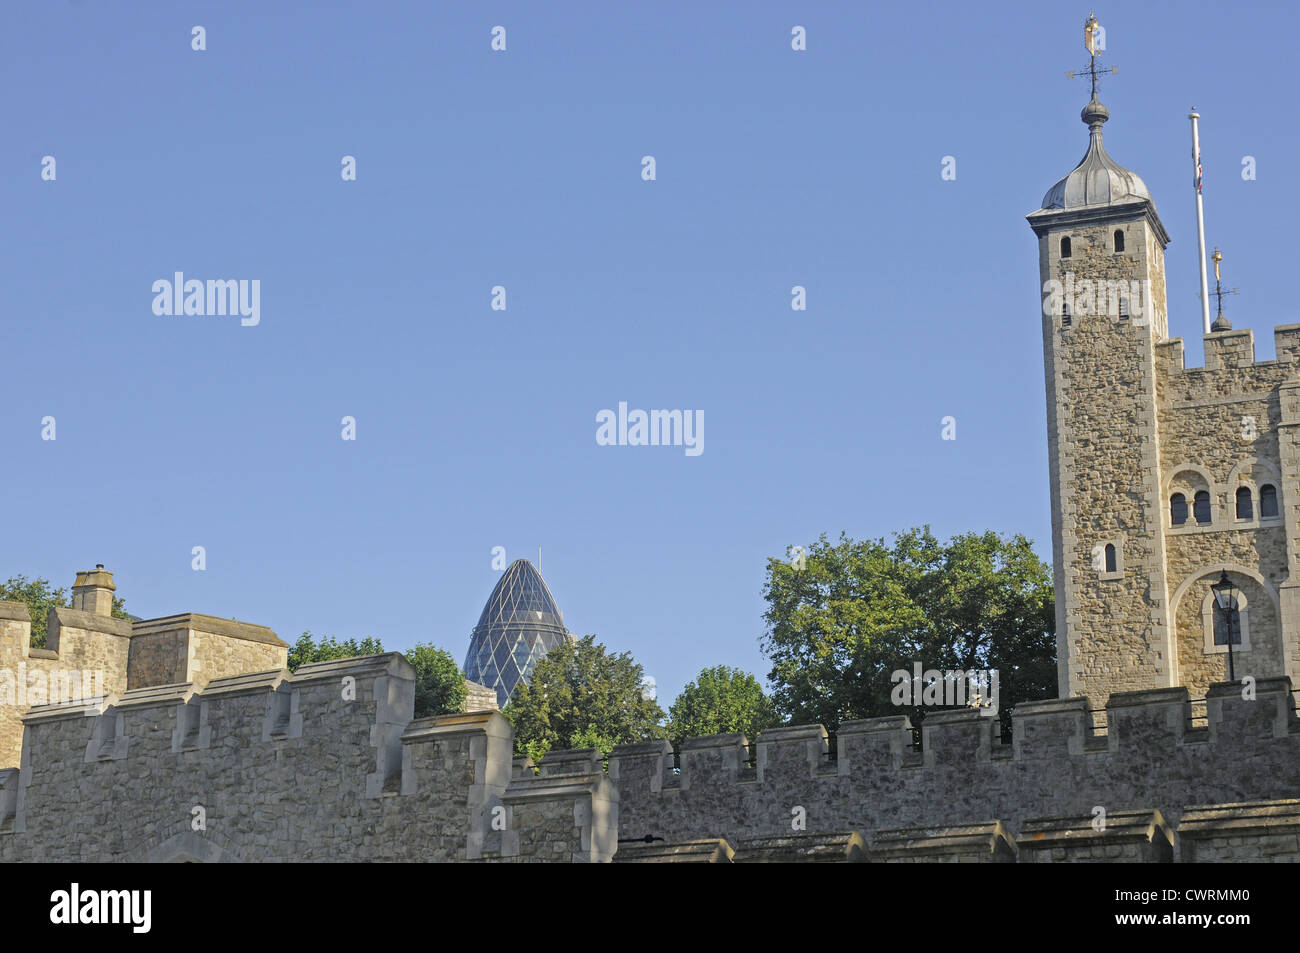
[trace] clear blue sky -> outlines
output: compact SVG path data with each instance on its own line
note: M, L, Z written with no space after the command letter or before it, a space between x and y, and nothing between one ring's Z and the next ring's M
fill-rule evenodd
M267 624L290 642L300 633L379 637L392 650L431 640L463 660L470 631L496 579L490 550L537 558L571 629L632 653L657 680L664 705L704 666L726 662L766 675L759 647L765 560L822 533L872 537L928 522L940 536L986 528L1027 534L1051 560L1036 241L1023 218L1084 153L1086 84L1062 74L1083 64L1084 5L792 3L51 3L5 4L2 53L0 443L5 514L0 574L42 575L61 585L99 561L114 571L129 610L145 618L193 610ZM1168 230L1171 330L1201 363L1188 107L1201 109L1209 242L1224 247L1226 281L1243 289L1228 314L1261 334L1260 357L1272 357L1271 325L1300 321L1293 301L1294 245L1278 222L1297 208L1294 48L1300 22L1295 6L1162 3L1097 8L1119 76L1103 86L1110 154L1145 178ZM261 281L261 321L154 315L152 283L174 274ZM622 400L632 408L703 409L706 449L597 446L595 415ZM793 285L807 287L808 311L790 310ZM489 31L506 26L507 52L491 52ZM641 156L656 157L657 181L641 181ZM939 439L943 416L957 417L957 441ZM340 179L342 156L357 157L357 181ZM793 25L807 28L807 51L790 50ZM1241 180L1242 156L1256 156L1258 180ZM940 180L942 156L957 158L957 180ZM507 311L488 307L496 284L507 287ZM340 439L342 416L357 418L357 440ZM190 570L195 545L206 547L207 571ZM206 51L191 50L193 25L206 27ZM57 180L41 181L44 155L56 157ZM57 440L40 439L44 416L56 417Z

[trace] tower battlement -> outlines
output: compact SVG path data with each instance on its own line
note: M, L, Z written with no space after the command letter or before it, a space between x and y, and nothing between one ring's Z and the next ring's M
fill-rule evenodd
M1225 395L1278 386L1296 376L1299 369L1296 365L1300 358L1300 324L1275 325L1273 331L1276 359L1256 361L1253 329L1245 328L1211 333L1203 338L1204 366L1186 368L1183 338L1169 338L1156 343L1159 369L1186 399Z

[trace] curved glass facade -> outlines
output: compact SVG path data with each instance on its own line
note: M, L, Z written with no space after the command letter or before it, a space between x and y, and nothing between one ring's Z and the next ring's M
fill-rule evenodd
M568 637L560 610L537 569L527 559L519 559L509 566L493 590L473 631L464 667L465 677L496 690L499 705L504 708L519 682L528 680L537 663L544 655Z

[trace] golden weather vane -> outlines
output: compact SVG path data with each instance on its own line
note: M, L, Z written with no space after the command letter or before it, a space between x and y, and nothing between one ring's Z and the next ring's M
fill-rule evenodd
M1238 293L1238 288L1227 290L1222 289L1221 280L1220 263L1224 257L1216 246L1212 256L1216 283L1215 290L1211 293L1216 297L1218 304L1218 312L1217 317L1212 327L1212 331L1231 330L1231 324L1224 316L1222 308L1222 300L1225 295L1234 295Z
M1105 30L1099 23L1094 14L1090 13L1084 27L1085 48L1090 56L1090 64L1082 70L1066 70L1066 78L1071 79L1081 75L1087 75L1091 78L1092 98L1096 99L1098 77L1105 74L1117 74L1117 66L1101 68L1097 67L1097 60L1104 50L1105 38Z

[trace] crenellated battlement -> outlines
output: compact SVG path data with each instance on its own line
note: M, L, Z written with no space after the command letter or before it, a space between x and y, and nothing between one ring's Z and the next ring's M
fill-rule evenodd
M113 574L100 565L95 570L78 573L72 589L72 606L49 609L45 648L32 648L30 609L22 602L0 602L0 767L18 764L22 735L22 713L31 707L109 695L124 696L134 690L184 684L200 689L213 680L285 666L289 647L266 627L194 612L147 620L129 620L112 617Z
M1187 368L1184 339L1171 338L1155 343L1156 366L1175 400L1198 400L1268 391L1294 378L1300 371L1300 324L1278 325L1273 329L1276 359L1256 361L1253 329L1245 328L1211 333L1203 337L1204 363L1202 367Z
M545 784L527 770L512 779L513 730L495 709L414 720L415 671L403 655L393 653L303 665L295 674L283 669L211 679L200 691L191 683L152 686L85 700L34 706L25 713L21 768L0 771L0 859L166 859L169 853L202 859L397 860L510 860L544 851L557 859L607 859L613 855L616 793L592 756L548 759ZM493 820L507 822L504 838ZM87 832L69 841L67 830Z
M1186 688L1112 694L1101 720L1083 698L1021 703L1012 714L1013 743L1002 745L995 720L965 708L928 713L917 749L909 718L892 716L843 723L833 750L823 726L787 726L766 731L752 744L740 733L688 739L680 747L678 767L666 740L618 746L604 767L596 749L549 752L538 765L513 755L513 729L496 710L414 719L414 671L403 656L393 653L213 679L200 691L190 683L154 686L89 700L32 707L25 715L21 768L0 771L0 859L562 860L608 860L623 839L662 838L670 843L724 838L732 844L804 834L835 838L845 831L879 832L902 853L949 843L964 824L984 837L991 818L1002 821L1012 842L1027 819L1088 818L1098 806L1108 813L1157 811L1175 826L1185 809L1300 797L1300 729L1289 678L1260 679L1249 698L1236 683L1218 684L1204 701L1205 724L1194 722Z
M997 817L1015 830L1025 818L1089 816L1098 805L1108 812L1158 809L1175 823L1188 805L1294 797L1300 794L1300 728L1288 678L1259 679L1254 700L1243 699L1241 685L1222 684L1207 698L1208 726L1192 722L1191 701L1184 687L1113 694L1105 710L1106 729L1097 730L1086 698L1021 703L1013 713L1012 745L1001 745L995 721L966 710L934 712L923 721L920 751L913 749L912 725L904 715L843 723L837 735L837 759L830 759L826 731L818 725L763 732L754 746L756 768L745 770L747 740L738 734L692 739L680 746L680 769L674 769L672 748L665 742L620 746L611 753L609 770L619 787L621 837L662 836L671 842L707 838L740 839L788 834L801 816L809 834L849 830L873 831L963 824Z

